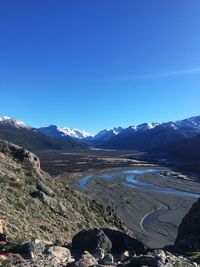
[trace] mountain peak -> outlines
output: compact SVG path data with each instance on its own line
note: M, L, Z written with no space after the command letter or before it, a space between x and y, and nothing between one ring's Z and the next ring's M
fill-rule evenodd
M27 125L27 124L20 120L15 119L8 116L3 116L1 117L0 118L0 125L4 125L11 126L17 128L31 128L31 127Z
M46 127L42 127L38 130L48 135L56 137L68 138L70 137L78 139L84 139L84 138L92 136L92 135L83 130L77 129L71 129L67 127L60 127L56 125L50 125Z

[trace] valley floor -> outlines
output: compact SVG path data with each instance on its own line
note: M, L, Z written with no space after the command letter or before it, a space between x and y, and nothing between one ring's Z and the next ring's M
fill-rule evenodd
M83 189L79 188L80 177L76 179L72 178L67 180L68 184L76 189L84 191L87 195L103 204L112 206L123 220L126 226L135 234L136 238L140 240L150 247L153 248L163 247L167 245L171 245L174 243L177 233L178 227L182 219L191 207L191 206L196 200L196 198L163 193L150 190L143 190L130 188L121 184L100 178L102 173L100 172L93 173L93 179L91 179ZM168 179L168 178L162 176L158 173L147 173L139 176L137 179L141 179L143 181L152 183L162 187L168 187L183 190L197 194L200 194L200 184L195 182L190 181L178 180L172 177ZM117 179L124 179L123 176L118 175Z
M82 150L80 151L60 151L54 152L45 151L37 153L41 159L42 168L54 175L60 177L58 178L69 185L69 186L82 191L93 199L98 200L101 204L113 206L117 213L123 220L125 224L135 235L139 239L152 248L162 247L174 243L177 233L178 227L183 217L188 211L196 199L189 196L176 195L158 192L146 189L140 190L122 185L121 182L114 182L111 180L99 179L99 176L106 171L111 171L125 168L129 168L133 169L154 167L166 161L165 156L159 154L154 156L134 151L90 150ZM167 170L168 174L164 175L161 173L148 173L137 176L138 179L144 182L149 182L155 185L163 187L168 187L198 194L200 194L200 183L196 182L188 176L178 177L168 168ZM92 175L93 179L90 180L85 187L81 189L79 185L80 178L87 175ZM118 175L117 178L119 181L124 179L123 175Z

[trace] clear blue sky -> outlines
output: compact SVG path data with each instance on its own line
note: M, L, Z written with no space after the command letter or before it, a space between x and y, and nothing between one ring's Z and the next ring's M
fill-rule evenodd
M63 126L82 128L93 133L103 128L109 128L120 125L124 127L129 125L141 123L145 121L162 121L175 120L200 114L200 0L68 0L0 0L0 115L6 115L18 118L36 127L53 123Z

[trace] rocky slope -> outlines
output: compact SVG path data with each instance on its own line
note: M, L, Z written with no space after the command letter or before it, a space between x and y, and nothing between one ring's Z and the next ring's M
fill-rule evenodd
M200 266L181 255L184 252L200 250L199 241L199 212L200 202L195 203L190 211L183 220L180 226L175 246L163 249L159 249L153 250L144 246L142 242L127 234L122 222L115 214L111 208L106 208L96 202L91 200L82 194L67 188L49 175L40 169L40 161L35 155L27 150L5 141L0 141L0 193L1 197L0 206L0 266L9 267L15 266L22 267L45 267L49 266L62 267L66 266L77 267L86 267L93 266L100 267L107 266L132 267L136 266L140 267L144 266L153 267L184 267Z
M184 140L184 142L181 142L171 149L172 152L176 155L181 156L195 160L200 160L200 152L199 154L200 148L200 134L198 134L198 135L194 137L187 140Z
M39 160L35 155L28 151L5 141L0 141L0 193L1 197L0 206L0 218L4 223L8 240L23 241L33 238L37 238L44 239L48 241L63 240L67 241L71 239L72 235L84 227L103 226L111 226L123 229L122 223L114 214L111 208L105 208L96 202L92 201L82 194L71 190L65 187L60 183L49 175L41 170Z
M177 238L175 244L176 248L182 251L188 252L191 251L195 252L196 251L200 251L200 197L197 202L195 202L187 215L183 218L182 222L179 227L178 232Z

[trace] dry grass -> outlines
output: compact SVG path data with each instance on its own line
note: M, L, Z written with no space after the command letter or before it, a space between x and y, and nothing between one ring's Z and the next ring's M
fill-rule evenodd
M51 242L58 240L62 242L69 242L74 234L81 229L97 226L106 227L106 226L122 228L121 223L114 215L109 216L109 212L104 209L100 204L93 202L88 198L82 194L64 187L64 185L43 172L42 179L56 194L55 198L60 201L66 207L66 214L63 216L55 212L47 205L37 198L33 198L30 194L36 190L36 185L39 178L33 170L6 154L5 157L0 157L0 219L5 221L5 227L7 238L11 241L24 241L29 240L34 237Z

